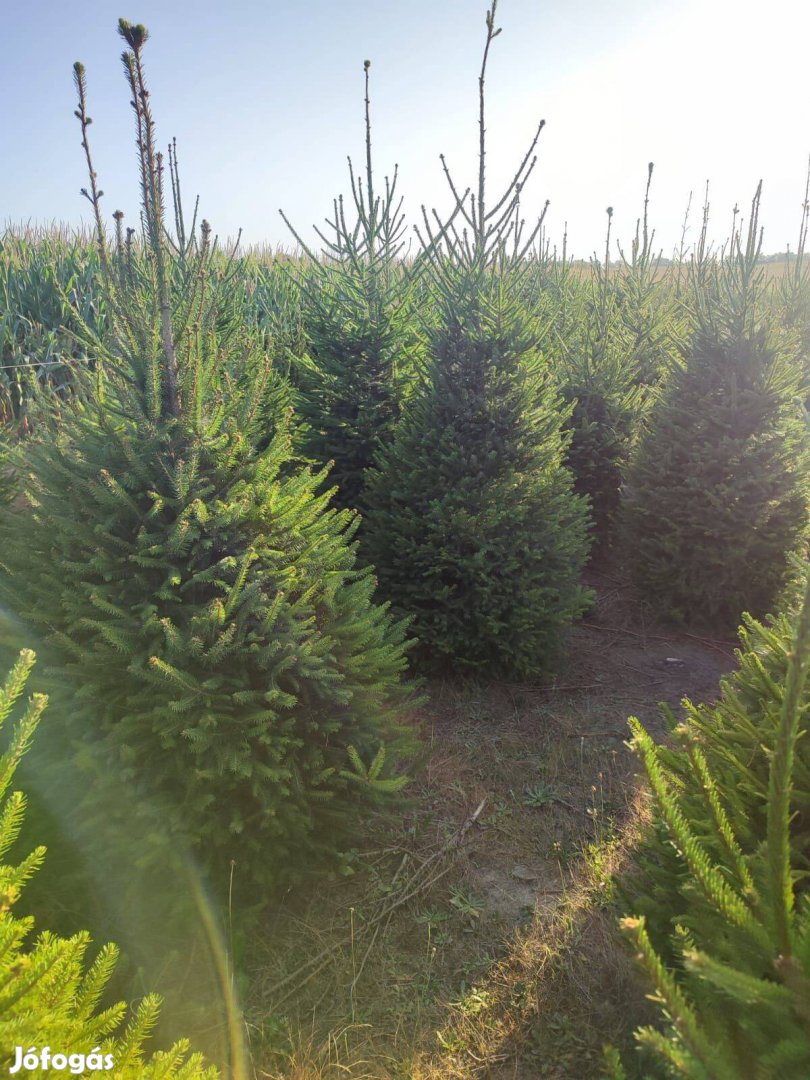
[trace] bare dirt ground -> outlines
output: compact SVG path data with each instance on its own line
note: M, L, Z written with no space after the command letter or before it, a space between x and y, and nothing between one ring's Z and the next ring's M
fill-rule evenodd
M683 697L706 702L716 697L720 676L735 667L734 643L700 638L655 625L626 584L610 573L591 573L596 606L570 636L567 663L552 686L434 682L420 720L428 753L410 789L410 803L396 821L371 821L350 877L291 894L272 913L251 949L253 975L246 1009L257 1076L435 1078L486 1076L587 1080L598 1077L602 1044L630 1042L629 1013L643 1008L643 993L617 934L613 876L621 870L646 807L635 760L625 745L628 715L637 715L658 739L667 737L658 701L677 709Z

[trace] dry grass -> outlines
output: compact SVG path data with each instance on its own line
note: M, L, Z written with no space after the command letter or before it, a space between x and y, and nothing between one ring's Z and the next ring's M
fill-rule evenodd
M615 1027L617 1002L625 1009L632 998L641 1007L642 995L625 953L619 948L610 917L611 877L623 870L632 846L633 834L628 831L620 840L604 843L585 860L575 883L549 912L539 905L529 926L516 932L506 954L464 1000L450 1007L447 1021L438 1034L439 1050L415 1061L413 1080L471 1080L482 1075L505 1077L533 1076L565 1077L585 1074L567 1070L592 1067L595 1075L605 1034L612 1029L614 1041L624 1033Z

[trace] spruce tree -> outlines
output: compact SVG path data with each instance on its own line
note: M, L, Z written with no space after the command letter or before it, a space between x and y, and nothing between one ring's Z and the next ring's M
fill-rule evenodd
M39 435L14 457L26 508L2 513L2 597L47 641L54 669L71 692L64 719L78 766L106 785L127 785L141 821L140 860L147 860L152 836L160 853L166 837L186 840L223 883L234 861L244 882L274 885L323 858L335 860L344 830L355 825L358 805L387 796L404 782L389 774L406 742L401 721L411 691L399 681L404 665L404 628L374 601L371 572L356 566L352 515L329 508L322 475L296 466L291 447L291 417L281 410L268 437L266 403L274 379L269 360L229 312L230 275L212 266L215 243L208 225L187 231L179 210L175 237L169 238L164 209L164 172L142 66L146 30L122 20L118 29L127 46L123 59L135 115L144 229L142 259L129 260L131 241L108 246L89 146L84 68L75 65L81 129L91 177L87 193L95 215L104 291L115 320L107 339L92 339L98 373L78 383L75 402L55 415L42 408ZM352 764L386 755L371 780ZM181 206L174 154L169 167L175 209ZM118 824L132 835L139 832L137 820Z
M558 375L561 397L572 410L566 425L571 434L566 461L573 474L577 491L588 496L596 539L601 547L608 542L618 504L622 475L641 410L642 396L638 386L639 367L632 362L630 342L612 283L609 254L613 208L608 208L608 225L604 262L593 257L587 286L574 290L567 303L574 308L573 326L568 334L557 334L549 353L549 359Z
M46 849L38 846L17 865L0 865L0 934L3 944L0 966L0 1063L8 1070L20 1066L14 1047L26 1052L36 1051L40 1058L40 1068L24 1068L20 1075L52 1076L56 1067L89 1076L92 1068L124 1080L216 1080L218 1073L197 1054L190 1054L186 1040L146 1057L143 1045L158 1018L161 999L150 993L131 1012L125 1002L109 1003L100 1008L117 961L117 947L106 944L88 966L85 959L91 943L88 933L82 931L67 939L42 931L33 939L34 919L13 914L23 888L42 863ZM0 854L4 859L20 834L26 807L24 794L9 789L22 756L26 753L48 699L35 693L17 713L16 725L0 759ZM0 689L0 726L14 714L34 662L34 652L25 649ZM65 1064L52 1060L56 1054L69 1059ZM49 1051L49 1057L42 1060L42 1051Z
M320 257L311 251L283 213L282 217L309 259L297 274L302 296L302 319L309 348L296 365L294 377L300 390L299 410L305 424L302 433L303 450L319 463L333 462L329 482L336 484L335 503L342 507L361 508L365 475L377 450L389 441L412 376L418 345L412 325L410 300L414 278L401 260L405 248L402 200L397 194L398 169L380 191L373 171L369 87L369 60L364 63L365 91L365 176L357 175L349 158L349 174L353 211L347 211L342 195L336 200L325 232L315 229L324 246Z
M669 617L724 626L734 625L744 610L764 615L785 581L789 554L797 548L807 528L807 440L796 403L799 374L765 304L763 273L757 262L761 246L758 218L760 191L756 191L745 245L736 231L730 252L720 261L713 284L697 261L693 271L698 328L682 366L673 373L651 410L628 472L623 492L624 536L631 567L646 598Z
M653 793L654 822L640 870L624 888L636 915L623 923L653 984L663 1013L664 1029L644 1028L636 1036L660 1064L660 1075L703 1080L800 1080L810 1074L810 911L807 869L810 840L807 729L810 718L810 575L804 570L805 590L799 609L765 627L750 621L739 671L726 680L719 705L697 709L689 705L673 749L658 748L637 720L631 720L635 748L643 760ZM612 1076L623 1076L614 1054Z
M666 276L661 273L661 256L653 253L655 230L650 228L648 216L653 164L649 163L642 215L638 218L629 256L618 242L619 261L611 260L611 237L614 207L607 207L608 225L603 259L593 255L590 274L569 291L566 325L554 336L549 358L559 373L561 393L565 402L574 404L569 425L572 435L567 461L575 477L576 489L589 496L597 546L603 551L614 535L624 473L652 387L667 377L677 359L677 346L683 337L685 318L677 312Z
M795 345L795 361L802 371L803 375L801 392L806 405L810 407L810 266L808 262L807 242L810 229L810 162L806 178L798 238L795 252L788 251L785 272L779 275L776 296L781 321Z
M617 244L620 259L613 275L613 292L623 331L626 364L632 369L634 382L643 387L654 386L667 377L673 364L677 361L689 328L688 315L678 298L678 286L684 254L685 235L682 239L676 272L666 271L661 252L654 249L655 229L650 227L649 216L650 192L655 163L650 162L647 167L647 176L642 215L637 219L635 232L628 256L621 244Z
M429 327L429 359L423 382L413 393L391 447L382 449L368 485L365 552L376 568L382 593L411 618L425 664L525 678L549 673L562 632L583 609L586 598L578 579L588 551L586 503L573 493L571 476L564 464L566 441L560 428L567 415L540 361L537 326L519 300L529 264L523 258L537 231L524 239L519 215L520 193L535 164L532 156L542 124L505 195L491 208L485 198L484 82L488 55L496 30L494 3L486 15L487 36L480 78L479 189L469 200L458 192L445 165L445 172L456 200L456 212L448 223L437 228L424 213L423 247L429 262L437 312L436 324Z

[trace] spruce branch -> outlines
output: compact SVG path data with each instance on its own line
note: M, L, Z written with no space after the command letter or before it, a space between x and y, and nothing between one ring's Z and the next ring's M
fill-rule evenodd
M501 32L500 28L495 29L495 17L497 6L497 0L492 0L492 4L485 17L487 33L479 78L479 165L478 176L477 221L474 227L476 232L476 246L483 249L485 240L486 204L485 197L486 140L485 111L485 85L486 71L491 44L495 37Z
M107 250L106 233L100 207L100 201L104 193L98 186L88 135L88 129L93 119L87 114L87 98L86 73L83 63L76 61L73 68L74 79L79 105L74 114L79 120L81 126L82 140L89 180L89 191L83 187L80 192L92 205L95 222L96 237L100 260L103 268L107 270Z
M453 177L444 154L439 154L442 170L454 202L450 220L460 214L465 226L460 235L447 224L439 229L439 234L447 246L448 254L469 266L477 262L481 268L498 262L500 249L512 239L512 263L523 258L533 245L542 228L542 215L526 238L524 234L524 223L520 218L520 203L522 191L535 168L537 157L535 152L545 121L541 120L516 170L499 199L490 208L486 183L487 178L486 77L492 42L502 31L495 23L498 0L494 0L485 15L486 35L478 82L478 170L476 191L468 187L462 194ZM423 211L424 234L414 225L417 237L423 242L433 234L433 228L428 228L426 215Z
M637 957L649 975L678 1035L678 1042L682 1042L692 1056L699 1062L706 1066L707 1071L682 1070L682 1075L691 1076L698 1080L736 1080L732 1067L719 1048L709 1037L701 1024L696 1011L657 954L649 938L644 917L634 917L621 920L621 927L638 949ZM636 1033L639 1042L648 1044L675 1064L679 1061L675 1056L677 1044L663 1038L659 1033L647 1028Z
M778 733L769 773L767 817L767 845L777 945L782 959L790 958L793 950L793 934L791 924L791 915L794 905L794 892L791 865L790 834L791 800L795 749L800 730L802 696L810 671L810 573L807 574L802 604L797 619L791 647Z
M132 105L136 118L136 134L142 178L142 206L147 238L155 267L164 364L166 407L170 416L178 417L180 413L177 356L172 324L170 292L164 245L165 214L162 181L162 156L155 148L155 124L152 116L142 59L142 48L149 35L142 25L133 26L124 19L119 19L119 34L130 47L131 53L124 53L123 60L133 94Z
M366 160L367 201L369 216L367 231L367 247L370 251L374 243L377 204L374 197L373 173L372 164L371 125L370 111L369 78L370 61L365 59L364 64L365 96L364 100L365 106L365 138Z

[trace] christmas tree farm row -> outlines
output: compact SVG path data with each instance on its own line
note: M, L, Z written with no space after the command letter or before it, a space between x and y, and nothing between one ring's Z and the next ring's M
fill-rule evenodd
M378 188L371 158L366 63L367 169L351 177L351 204L338 200L323 249L277 259L220 251L209 223L184 219L175 145L161 153L144 71L145 27L119 23L139 158L141 229L129 230L118 212L107 222L91 154L86 73L77 62L74 73L94 230L89 237L6 235L0 252L3 409L0 595L6 608L44 655L61 726L36 768L57 787L69 770L83 778L69 814L72 834L126 860L137 835L139 873L160 875L173 848L189 852L221 895L234 865L255 899L313 875L340 871L363 810L394 805L419 748L416 716L424 677L437 674L530 683L551 679L564 663L567 631L589 609L588 560L611 563L629 574L658 618L705 630L732 631L745 613L760 621L784 606L808 537L810 278L804 264L805 202L799 251L775 279L761 263L760 194L721 252L707 250L705 225L695 252L664 269L648 224L651 165L643 210L628 256L614 259L609 210L605 254L584 267L548 248L542 220L529 230L519 215L542 124L504 192L490 193L484 166L485 59L497 32L492 4L481 81L479 174L466 194L447 172L456 207L447 220L425 215L408 258L396 177ZM637 743L691 876L702 871L659 778L654 750L637 729ZM784 813L770 830L772 882L792 878ZM721 812L714 814L744 887L751 875ZM781 719L788 748L802 708L794 701ZM783 809L790 761L772 782ZM636 936L657 976L658 963L641 926ZM805 677L798 660L781 675L786 686ZM710 904L727 895L708 873Z

